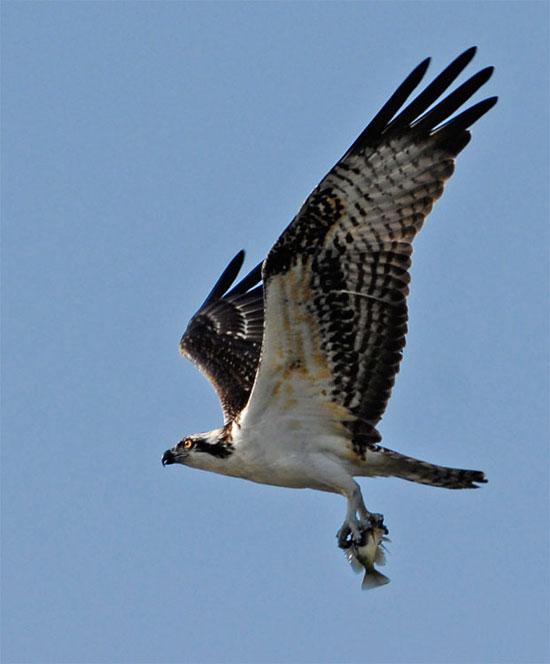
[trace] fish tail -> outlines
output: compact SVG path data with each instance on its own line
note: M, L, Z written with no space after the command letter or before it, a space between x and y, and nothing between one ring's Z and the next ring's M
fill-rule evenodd
M362 590L369 590L389 583L390 579L386 576L377 570L374 569L365 571L365 575L362 584Z

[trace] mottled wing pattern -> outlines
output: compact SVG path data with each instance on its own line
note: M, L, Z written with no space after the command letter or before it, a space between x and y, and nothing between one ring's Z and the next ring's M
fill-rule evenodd
M240 251L231 261L198 311L191 320L180 342L180 352L197 365L213 384L220 398L226 422L231 421L247 402L256 374L262 342L263 328L263 287L257 285L261 280L261 264L257 266L231 290L229 289L235 280L244 260L244 252Z
M493 106L497 98L488 98L449 119L491 76L492 68L482 69L442 100L438 100L470 61L476 50L471 48L456 59L404 109L402 105L424 75L430 60L423 61L406 79L346 153L310 195L299 212L269 253L263 267L266 319L263 353L257 379L249 404L251 408L256 394L269 401L269 380L273 380L273 367L309 373L316 399L324 400L348 427L355 452L363 454L366 447L381 440L375 427L385 410L401 361L407 327L407 298L413 240L453 172L454 159L470 140L469 127Z

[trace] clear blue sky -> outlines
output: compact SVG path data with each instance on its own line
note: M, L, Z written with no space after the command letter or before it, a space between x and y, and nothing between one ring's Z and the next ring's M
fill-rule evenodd
M259 3L3 2L3 16L3 661L28 663L477 662L545 662L548 657L548 239L548 5L542 2L438 3ZM491 483L477 492L447 492L391 479L362 481L368 506L385 514L393 538L387 564L391 585L366 594L334 542L346 506L339 496L266 487L178 467L161 468L160 454L185 434L218 426L222 416L207 380L178 356L177 343L187 321L228 259L245 247L250 267L262 258L309 192L413 66L432 54L432 75L472 43L480 48L470 72L493 63L498 68L484 95L499 94L500 104L478 123L454 177L416 244L409 337L405 360L381 430L387 446L440 463L486 470Z

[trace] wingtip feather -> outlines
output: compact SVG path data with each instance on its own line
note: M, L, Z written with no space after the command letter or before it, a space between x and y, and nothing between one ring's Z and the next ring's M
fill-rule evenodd
M245 252L242 248L233 258L226 267L201 306L201 309L208 304L222 297L234 282L243 264L245 256Z

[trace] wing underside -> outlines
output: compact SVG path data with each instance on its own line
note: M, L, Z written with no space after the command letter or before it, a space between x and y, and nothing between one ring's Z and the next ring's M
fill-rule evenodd
M445 98L438 100L472 59L475 49L469 49L452 63L405 108L401 108L424 74L429 61L424 61L406 79L346 153L309 196L300 211L269 253L263 268L266 319L261 362L249 404L247 418L264 410L282 376L296 375L309 376L309 397L325 404L327 411L346 423L355 452L362 455L367 447L381 440L376 427L386 407L398 371L405 342L412 242L454 170L454 159L470 140L468 128L495 104L496 98L485 99L449 119L489 78L493 68L482 69Z

